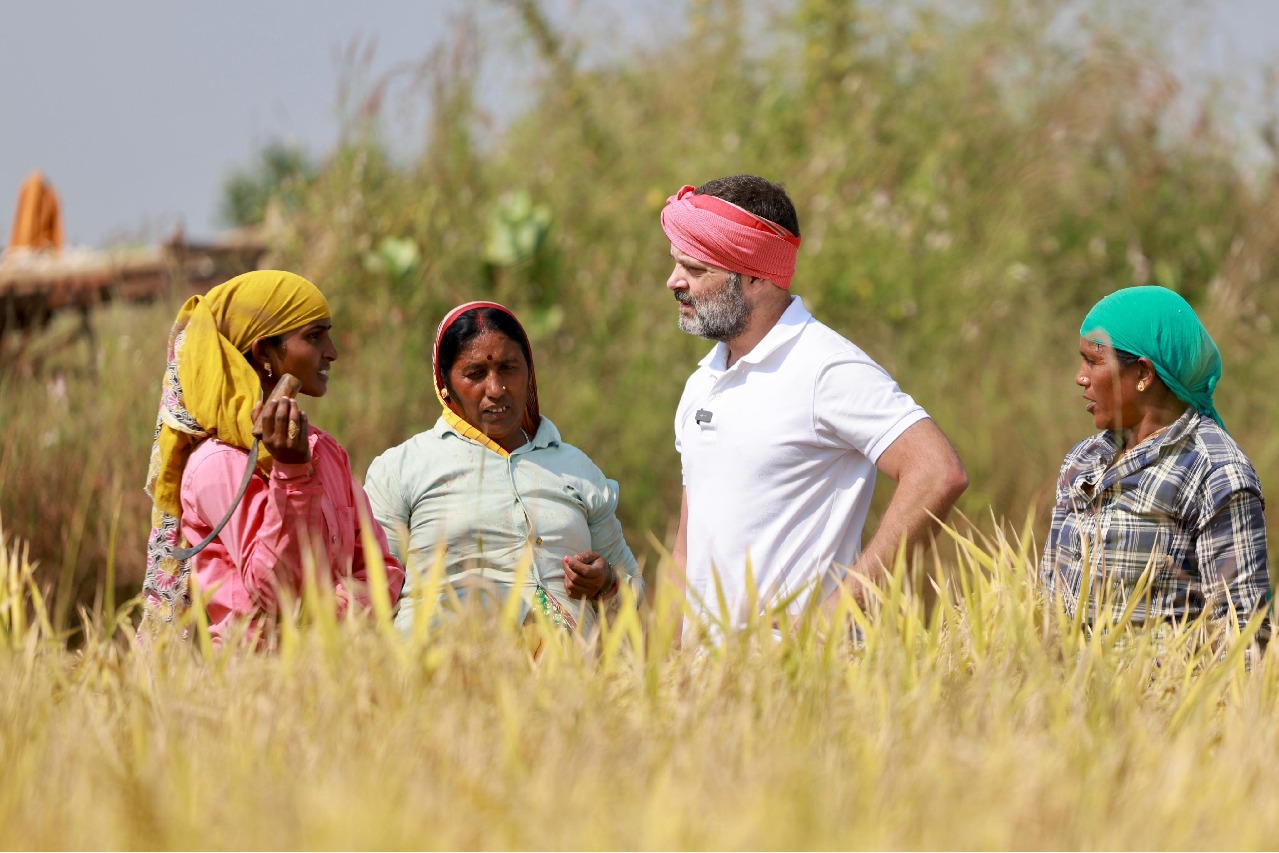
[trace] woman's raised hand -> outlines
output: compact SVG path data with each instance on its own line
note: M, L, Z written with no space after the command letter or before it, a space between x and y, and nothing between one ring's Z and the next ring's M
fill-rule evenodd
M306 414L301 409L295 399L284 397L255 406L253 417L259 428L262 442L275 460L288 464L297 464L309 462L311 458L309 442L309 428Z

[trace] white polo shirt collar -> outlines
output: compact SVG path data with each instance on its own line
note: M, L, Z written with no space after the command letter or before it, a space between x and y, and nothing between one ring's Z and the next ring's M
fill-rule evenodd
M758 364L779 348L796 337L804 326L812 317L799 296L792 294L790 303L776 323L752 350L738 359L734 366L741 364ZM717 373L722 373L726 370L728 347L724 342L720 342L699 361L699 365Z

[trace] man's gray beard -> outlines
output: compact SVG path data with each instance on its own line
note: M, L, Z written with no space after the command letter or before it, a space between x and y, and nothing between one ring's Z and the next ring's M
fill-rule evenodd
M736 338L746 330L751 316L752 308L744 296L740 273L732 273L719 289L708 293L691 303L695 313L690 317L680 314L679 326L682 331L708 339L726 342Z

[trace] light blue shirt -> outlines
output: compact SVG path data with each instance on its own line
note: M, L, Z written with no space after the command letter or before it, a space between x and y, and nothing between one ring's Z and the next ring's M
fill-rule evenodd
M604 556L639 599L644 583L616 516L619 488L582 451L564 442L553 423L544 417L533 439L506 458L458 434L442 417L432 428L381 454L369 467L365 485L375 518L385 530L392 551L405 567L406 580L395 624L405 631L414 621L414 588L423 583L430 567L442 552L448 582L461 599L485 589L501 601L520 582L524 590L520 619L526 615L536 584L541 586L567 608L582 629L594 622L594 604L568 598L564 585L563 557L593 550ZM530 574L522 579L517 574L521 564L530 564Z

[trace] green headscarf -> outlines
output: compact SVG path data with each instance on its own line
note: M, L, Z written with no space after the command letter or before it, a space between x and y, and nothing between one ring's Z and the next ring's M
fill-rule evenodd
M1213 394L1222 372L1220 353L1217 346L1187 301L1172 290L1158 286L1139 286L1119 290L1098 302L1086 316L1080 330L1081 337L1148 359L1163 382L1178 398L1225 428L1213 404Z

